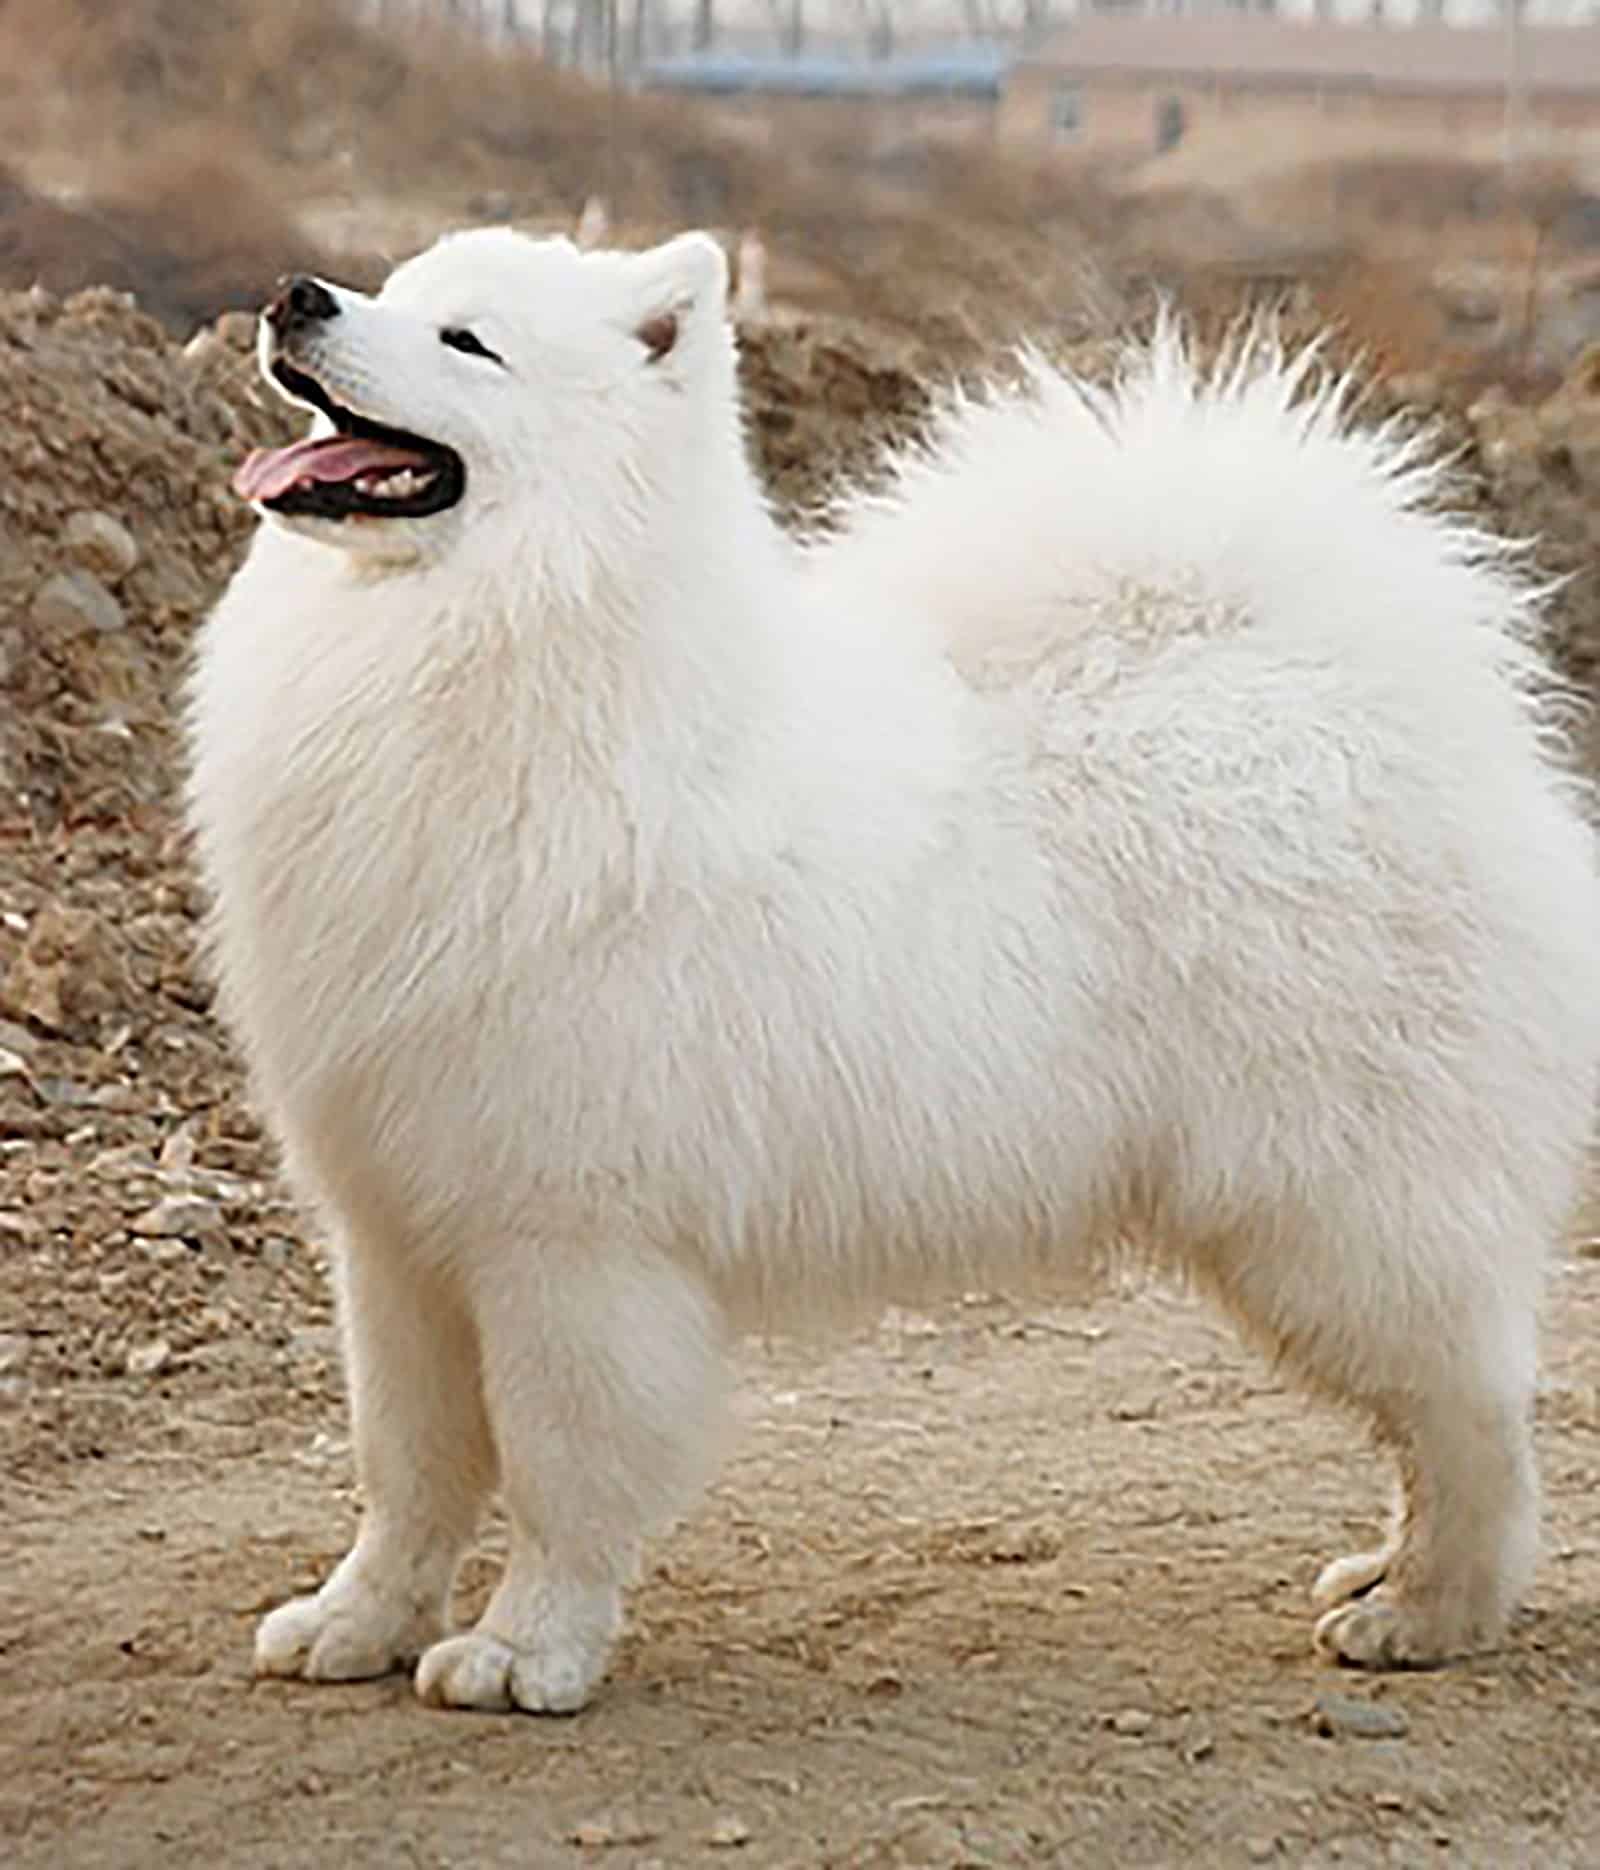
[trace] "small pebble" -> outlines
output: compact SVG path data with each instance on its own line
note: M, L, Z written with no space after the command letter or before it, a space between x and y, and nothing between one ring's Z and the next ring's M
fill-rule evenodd
M247 352L254 348L257 331L257 316L253 313L234 310L222 313L217 319L213 328L220 339L232 349Z
M711 1829L708 1840L712 1846L720 1848L740 1848L749 1841L751 1834L749 1827L736 1815L728 1814L719 1818Z
M1344 1735L1361 1738L1379 1739L1403 1737L1408 1731L1409 1723L1402 1709L1387 1704L1324 1693L1317 1697L1311 1713L1311 1721L1315 1731L1323 1736Z
M136 567L140 556L138 544L126 527L109 513L91 510L74 512L66 521L61 537L64 551L78 565L114 586Z
M41 630L67 636L86 634L112 634L125 626L125 615L119 602L92 573L77 567L55 574L43 584L35 595L31 608L32 619Z
M168 1196L141 1214L130 1225L130 1230L137 1235L162 1238L194 1236L221 1231L224 1225L222 1213L216 1204L202 1198L187 1196Z
M191 1250L182 1239L148 1236L141 1239L140 1246L145 1255L159 1264L171 1264L189 1259Z
M195 332L182 347L182 355L185 361L193 365L203 365L216 359L230 355L230 348L214 330L208 327Z
M172 1348L166 1340L159 1338L141 1345L130 1347L126 1354L126 1367L128 1374L135 1376L152 1376L160 1373L168 1367L172 1358Z

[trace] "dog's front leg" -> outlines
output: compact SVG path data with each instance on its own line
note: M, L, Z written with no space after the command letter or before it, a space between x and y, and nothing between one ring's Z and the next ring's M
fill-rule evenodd
M445 1629L448 1598L460 1555L476 1531L493 1475L494 1453L482 1399L477 1335L471 1315L448 1285L385 1240L369 1239L352 1230L341 1241L336 1262L356 1468L365 1507L356 1543L318 1591L278 1607L259 1626L255 1649L257 1673L317 1680L342 1680L380 1675L414 1660Z
M512 1543L503 1577L476 1627L432 1646L417 1669L417 1691L433 1706L567 1713L584 1705L602 1676L621 1622L622 1591L635 1570L642 1540L688 1505L709 1474L725 1406L726 1362L720 1313L702 1280L660 1253L586 1229L558 1244L531 1241L479 1258L472 1306L481 1348L484 1396L495 1442Z

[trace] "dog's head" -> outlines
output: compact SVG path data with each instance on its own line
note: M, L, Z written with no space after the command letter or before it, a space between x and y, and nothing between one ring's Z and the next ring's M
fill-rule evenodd
M260 367L280 393L316 412L310 436L285 448L255 452L238 472L234 488L275 520L341 549L384 559L439 557L474 524L507 517L538 526L541 514L580 530L597 513L638 506L647 487L695 445L688 411L704 401L712 383L731 401L733 349L725 313L727 270L722 250L709 236L688 233L645 253L581 252L565 239L539 240L497 228L452 235L393 272L376 298L308 276L286 281L261 318Z

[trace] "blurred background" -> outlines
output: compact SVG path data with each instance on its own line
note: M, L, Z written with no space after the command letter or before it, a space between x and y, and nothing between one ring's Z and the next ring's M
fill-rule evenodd
M181 336L228 307L252 305L278 270L303 261L362 278L463 219L570 228L631 242L689 222L717 227L751 261L747 301L772 315L837 314L956 353L1019 329L1125 320L1157 288L1204 308L1262 294L1316 303L1392 367L1547 389L1600 328L1600 30L1592 4L1543 0L1498 13L1484 0L1285 0L1285 4L1064 7L1051 0L109 0L0 0L0 287L116 285Z

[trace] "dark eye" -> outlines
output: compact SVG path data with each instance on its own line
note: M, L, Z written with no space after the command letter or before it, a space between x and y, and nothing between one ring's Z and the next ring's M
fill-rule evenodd
M441 343L464 354L479 356L502 365L504 360L485 345L469 328L447 328L440 331Z

